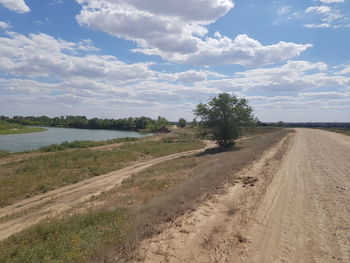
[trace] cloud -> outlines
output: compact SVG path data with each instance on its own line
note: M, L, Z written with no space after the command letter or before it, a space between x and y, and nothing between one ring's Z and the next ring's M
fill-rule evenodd
M345 0L320 0L320 2L328 4L337 3L344 3Z
M343 75L350 74L350 65L346 67L337 73Z
M331 25L327 23L322 23L324 24L304 24L303 27L310 28L330 28L331 26Z
M290 12L291 11L291 7L289 6L285 6L278 8L277 12L279 16L280 15L284 15Z
M5 7L9 9L18 13L25 13L30 11L30 9L23 0L0 0L0 4L1 4Z
M315 17L321 20L321 22L304 24L303 26L307 28L337 28L346 27L347 16L343 13L342 14L341 9L339 9L329 6L324 5L320 6L312 6L307 8L304 13L310 15L311 17L309 18L315 18Z
M5 30L9 28L11 26L7 23L2 21L0 21L0 29L5 29Z
M238 64L246 66L257 66L278 63L297 56L312 45L281 42L271 45L265 45L243 34L233 39L222 35L218 32L212 37L208 36L208 26L226 14L235 5L229 0L188 0L174 1L170 0L145 2L141 0L123 0L119 1L105 0L98 1L90 0L76 0L83 6L80 14L76 17L79 24L121 38L133 41L138 45L133 51L149 55L157 55L168 61L179 63L203 66L233 64Z
M315 122L332 122L336 120L339 121L349 121L348 112L349 114L350 93L338 92L302 92L304 93L299 93L294 96L275 96L271 97L265 96L247 96L248 100L253 104L259 118L264 121L279 121L281 120L291 122L298 122L303 121L308 122L311 120Z
M331 12L332 9L328 6L311 6L313 7L308 7L305 11L305 13L310 13L314 12L322 14L326 13Z
M188 71L177 74L177 77L180 82L188 83L191 82L205 81L207 78L207 74L204 72L202 72L191 70L189 71Z
M303 92L305 93L300 93L299 96L302 97L314 99L327 99L325 100L333 99L346 98L350 98L350 93L338 92Z
M12 32L8 32L6 37L0 37L0 69L10 75L16 76L35 77L57 77L61 79L67 79L73 77L83 77L99 79L107 79L111 81L125 81L151 78L152 72L149 68L150 63L143 63L127 64L119 60L113 56L106 56L91 54L85 54L81 52L93 51L97 50L90 41L82 41L77 43L60 40L46 34L31 34L28 36Z
M281 96L281 94L295 94L301 91L312 90L323 87L348 87L350 84L350 78L345 76L340 76L336 74L329 74L327 65L325 63L321 62L314 63L306 61L289 61L282 66L274 67L253 69L235 73L231 78L216 80L206 80L208 81L198 83L198 85L209 87L215 87L228 92L236 92L238 91L242 93L251 92L270 94Z

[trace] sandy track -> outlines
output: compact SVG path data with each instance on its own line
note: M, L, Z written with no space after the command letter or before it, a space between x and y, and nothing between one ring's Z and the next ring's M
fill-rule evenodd
M133 174L141 171L156 164L169 160L202 152L204 149L194 150L170 155L146 161L137 162L133 165L107 174L95 177L70 185L22 200L11 205L0 209L0 241L5 239L12 235L21 231L45 219L54 217L58 215L62 212L77 205L78 204L87 200L93 196L97 195L104 191L107 191L119 184L127 177ZM214 143L206 141L207 145L205 149L213 147Z
M304 129L297 129L281 161L275 158L278 153L278 148L284 148L282 143L265 153L263 157L247 169L240 172L241 177L253 176L259 179L258 183L251 187L242 187L241 183L227 187L227 192L210 200L194 211L171 223L165 231L157 236L143 242L139 257L145 262L246 262L251 263L298 262L350 262L350 137L320 130ZM231 213L229 205L233 203L236 211Z
M251 243L245 256L246 262L328 262L350 262L350 137L343 135L319 130L299 129L293 146L271 185L257 213L256 222L250 230L249 236Z

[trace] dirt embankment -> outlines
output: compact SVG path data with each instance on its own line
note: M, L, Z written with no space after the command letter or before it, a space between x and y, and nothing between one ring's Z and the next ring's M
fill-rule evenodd
M0 209L0 241L33 225L45 219L54 217L64 211L75 206L104 191L107 191L119 184L127 177L133 174L141 171L149 167L162 162L180 157L192 155L203 151L214 146L214 142L206 141L207 145L204 149L194 150L170 155L145 161L140 161L131 166L103 175L95 177L70 185L22 200L11 205Z
M240 172L239 179L234 185L227 185L226 193L215 196L192 212L188 213L169 224L164 232L143 242L138 261L151 262L255 262L263 263L282 262L350 262L350 144L350 137L320 130L297 129L293 139L288 140L267 152L263 157L248 168Z

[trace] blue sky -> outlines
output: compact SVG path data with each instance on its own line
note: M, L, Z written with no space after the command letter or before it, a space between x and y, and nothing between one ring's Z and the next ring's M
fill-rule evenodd
M164 116L171 120L177 120L180 116L191 120L194 106L222 92L228 92L248 99L255 110L255 114L261 121L350 121L350 0L265 1L253 0L238 1L224 0L83 0L0 0L0 115L33 115L38 116L85 115L89 117L119 118L133 116Z

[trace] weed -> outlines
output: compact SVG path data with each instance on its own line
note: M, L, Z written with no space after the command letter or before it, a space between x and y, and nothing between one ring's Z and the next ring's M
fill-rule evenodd
M14 263L31 262L76 262L76 263L102 260L105 256L106 246L120 248L114 251L113 255L123 254L124 245L133 231L130 219L125 210L116 210L112 212L96 212L84 215L76 215L59 221L55 220L35 226L1 243L0 244L0 262L10 262Z
M48 155L42 155L18 162L1 165L0 174L0 184L3 188L0 192L0 207L10 204L17 199L24 198L29 194L35 194L44 192L69 184L75 183L82 180L110 172L125 167L131 162L143 158L147 155L150 157L158 157L170 154L201 148L203 145L200 141L192 142L177 142L165 143L161 141L139 141L124 144L119 148L108 151L103 151L84 149L69 151L61 151ZM151 188L156 186L149 185Z
M6 157L10 155L10 152L2 150L0 150L0 158Z

